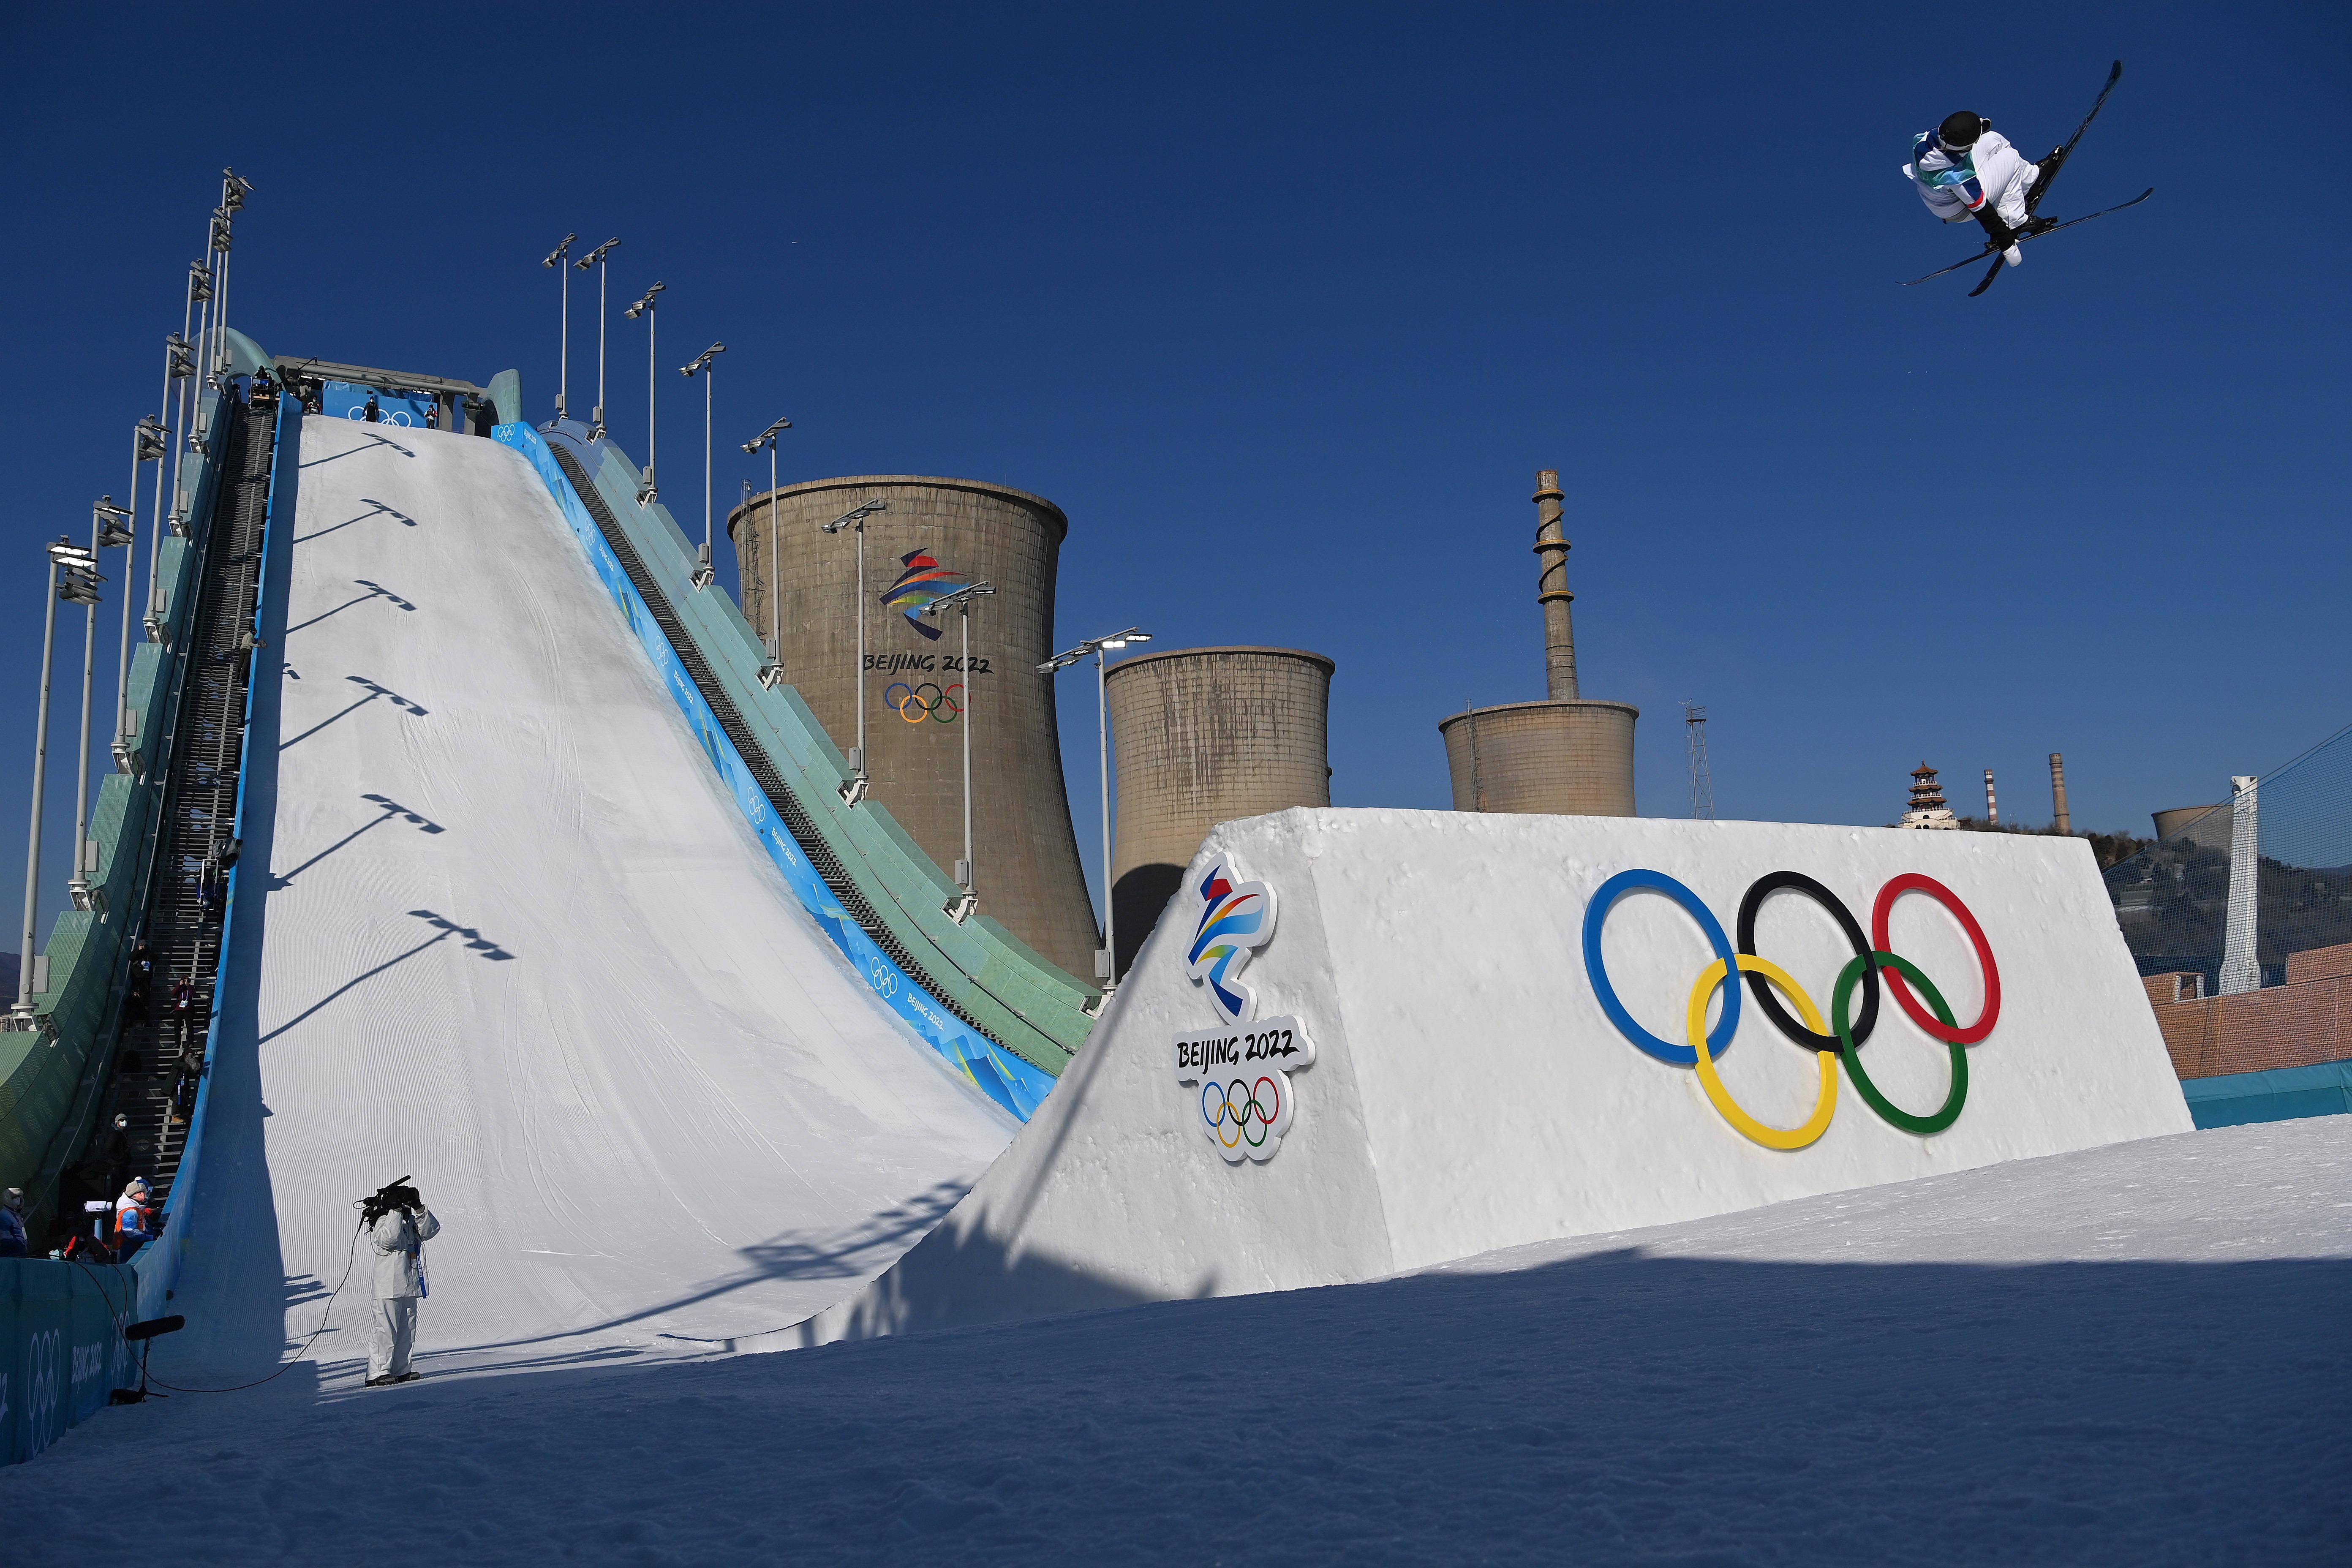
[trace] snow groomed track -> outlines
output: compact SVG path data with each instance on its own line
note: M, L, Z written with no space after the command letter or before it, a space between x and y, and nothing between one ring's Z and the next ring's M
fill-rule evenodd
M700 1352L683 1339L769 1329L835 1300L922 1233L1002 1148L1017 1124L908 1033L809 917L756 841L527 461L496 441L315 418L301 421L296 507L273 547L264 655L281 678L257 682L237 918L176 1310L191 1326L156 1362L188 1375L266 1371L311 1329L347 1262L354 1196L408 1173L442 1219L420 1343L428 1370L555 1365ZM367 1300L363 1260L316 1353L331 1381L356 1376Z

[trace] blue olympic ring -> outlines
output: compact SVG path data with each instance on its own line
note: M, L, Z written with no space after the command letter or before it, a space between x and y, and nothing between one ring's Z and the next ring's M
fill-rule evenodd
M1657 1059L1675 1066L1696 1067L1698 1059L1696 1049L1688 1044L1674 1044L1642 1028L1626 1010L1609 980L1601 952L1601 933L1609 910L1620 895L1641 887L1664 893L1697 920L1729 977L1738 972L1736 953L1720 923L1695 892L1678 880L1655 870L1632 869L1618 873L1601 885L1589 902L1582 928L1582 943L1587 973L1607 1017L1636 1046ZM1730 1045L1740 1019L1741 986L1732 983L1722 986L1723 1006L1717 1024L1706 1035L1709 1056L1719 1058Z

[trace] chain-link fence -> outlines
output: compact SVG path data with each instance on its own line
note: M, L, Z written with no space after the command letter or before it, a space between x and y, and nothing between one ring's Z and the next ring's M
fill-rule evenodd
M2352 725L2265 776L2232 781L2231 796L2168 832L2149 848L2103 873L2120 926L2145 981L2178 1069L2186 1078L2305 1065L2352 1057Z

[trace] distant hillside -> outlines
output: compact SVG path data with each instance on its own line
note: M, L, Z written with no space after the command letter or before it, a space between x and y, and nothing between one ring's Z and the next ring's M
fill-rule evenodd
M2108 833L2077 830L2062 836L2054 826L2036 827L2003 824L1996 826L1980 818L1962 816L1956 819L1961 830L2035 836L2071 837L2086 840L2093 849L2098 868L2104 871L2151 847L2155 840L2137 837L2126 832ZM1886 823L1888 827L1898 826L1896 823Z

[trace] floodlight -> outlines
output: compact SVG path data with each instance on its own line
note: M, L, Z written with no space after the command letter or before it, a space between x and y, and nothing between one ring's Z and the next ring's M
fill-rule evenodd
M836 533L845 527L862 523L866 517L888 510L887 499L877 499L863 503L856 509L829 523L821 525L822 531L831 534Z
M568 233L561 243L544 260L542 264L544 268L554 268L568 256L569 247L577 238L576 233Z
M780 433L792 427L792 421L788 418L779 418L751 441L742 445L742 449L748 454L755 454L772 446Z

